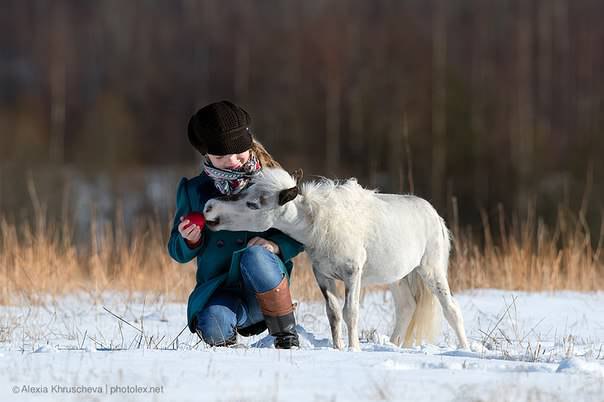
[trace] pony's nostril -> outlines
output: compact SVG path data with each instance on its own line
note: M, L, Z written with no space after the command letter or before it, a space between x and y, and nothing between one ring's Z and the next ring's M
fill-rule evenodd
M210 212L212 210L212 206L211 205L207 205L205 208L205 212L206 214Z

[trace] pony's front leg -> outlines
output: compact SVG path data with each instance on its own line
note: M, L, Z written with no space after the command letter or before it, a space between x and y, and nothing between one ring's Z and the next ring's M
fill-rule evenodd
M326 311L331 329L332 337L333 347L343 351L344 347L341 331L342 314L340 304L337 297L335 280L324 275L313 266L313 269L317 283L325 300L326 306Z
M361 284L361 268L353 267L349 276L345 278L345 292L344 319L346 322L348 330L349 342L349 347L351 351L360 351L360 345L358 333L358 325Z

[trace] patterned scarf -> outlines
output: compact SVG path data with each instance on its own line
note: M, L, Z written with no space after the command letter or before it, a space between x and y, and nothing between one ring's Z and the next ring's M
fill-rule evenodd
M213 179L216 187L222 194L227 195L237 194L243 189L244 189L250 180L259 173L262 167L257 157L250 151L250 156L247 162L243 164L238 170L222 169L214 167L208 159L204 162L203 167L206 174Z

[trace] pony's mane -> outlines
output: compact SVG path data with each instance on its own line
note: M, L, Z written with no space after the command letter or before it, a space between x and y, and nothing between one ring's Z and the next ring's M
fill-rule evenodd
M310 244L305 244L325 255L332 255L352 248L357 249L363 246L363 241L368 237L363 234L372 227L371 222L372 216L381 212L376 210L375 196L376 191L363 188L355 178L340 181L336 181L322 177L316 181L300 184L300 194L303 198L297 204L304 212L312 223L309 228L310 232L308 237ZM296 186L296 182L285 170L278 168L264 168L261 175L253 179L257 191L278 192L282 190Z
M307 245L323 254L330 256L335 253L343 253L347 255L354 255L354 251L364 246L364 242L367 237L363 234L372 227L371 223L372 217L376 212L375 195L376 191L363 188L355 178L342 181L335 181L325 178L316 181L302 184L300 192L304 200L299 204L304 209L311 222L309 239L312 244Z

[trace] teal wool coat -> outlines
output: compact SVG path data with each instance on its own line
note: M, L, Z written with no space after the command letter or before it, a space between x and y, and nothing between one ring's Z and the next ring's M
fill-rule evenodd
M185 216L191 212L202 212L207 200L223 195L216 189L212 178L203 173L191 179L183 178L178 185L176 203L176 211L173 226L168 244L168 250L171 257L179 263L186 263L197 257L196 285L189 297L187 309L187 320L189 329L194 333L196 326L196 314L202 310L213 293L218 289L238 289L242 288L239 263L242 252L247 248L247 242L253 237L258 236L274 242L279 245L280 251L279 257L283 260L289 276L293 267L292 258L303 250L302 245L276 229L270 229L266 232L230 231L220 231L214 232L204 227L202 234L202 240L198 246L191 248L177 230L181 216Z

